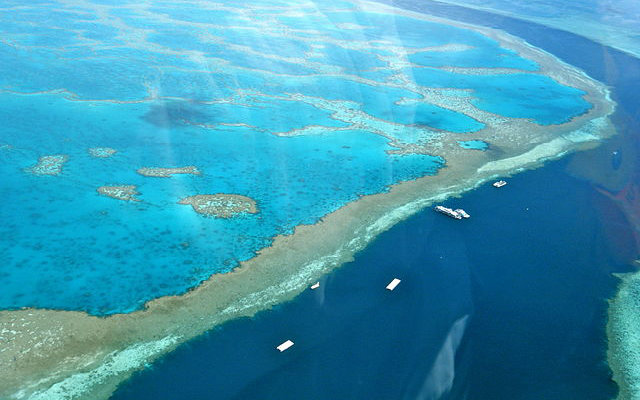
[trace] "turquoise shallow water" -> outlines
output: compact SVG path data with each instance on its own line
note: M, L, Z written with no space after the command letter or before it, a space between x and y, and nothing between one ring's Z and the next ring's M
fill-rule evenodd
M470 117L427 103L412 103L414 104L402 105L393 104L390 110L384 115L389 115L391 120L402 123L428 126L452 132L461 133L474 132L486 127L483 123L477 121Z
M293 226L316 221L321 216L360 195L382 191L391 183L433 173L443 161L433 156L389 156L384 152L390 149L385 138L359 131L342 131L324 135L284 138L246 128L210 131L195 127L157 126L139 117L154 111L152 107L171 108L166 104L127 106L112 104L94 104L91 114L81 112L87 104L69 102L54 96L21 96L11 98L13 106L2 110L2 119L11 121L15 133L4 136L16 148L5 152L0 172L8 178L3 185L9 200L0 212L5 224L3 245L6 258L13 267L3 270L3 279L12 289L0 293L0 305L5 308L17 307L23 300L40 307L69 308L74 304L81 304L93 313L107 313L134 309L159 294L180 293L216 272L225 272L269 243L275 234L290 233ZM227 220L200 217L187 206L176 204L179 199L201 193L236 193L250 196L257 201L261 213ZM61 177L34 176L22 173L20 169L30 167L40 154L69 154L70 160ZM202 176L180 176L173 178L149 178L138 175L135 170L143 166L196 164ZM141 202L126 203L97 195L96 187L111 184L138 184ZM106 144L122 150L110 159L97 159L89 156L87 148ZM28 137L21 135L26 130L34 133ZM44 109L57 113L41 115ZM57 126L53 135L49 126ZM33 140L40 144L35 150Z
M538 123L544 125L567 122L577 111L586 112L590 107L589 103L582 99L583 92L574 88L553 84L551 79L545 76L530 74L519 74L478 76L458 74L431 68L418 68L411 71L417 83L436 87L453 88L471 88L475 98L472 102L479 108L497 114L514 118L531 118Z
M290 233L296 225L310 223L362 195L386 191L391 184L435 173L447 162L436 155L392 155L393 147L434 137L432 132L476 132L484 125L465 115L420 101L422 96L406 87L391 86L386 79L396 74L405 74L406 81L427 87L471 89L459 95L472 96L476 107L507 116L531 118L541 124L560 123L588 109L581 92L531 74L479 76L452 74L433 66L510 67L531 71L538 67L476 32L404 17L355 11L346 3L227 2L224 9L204 4L177 7L157 0L144 9L131 2L98 1L69 9L53 1L12 8L0 15L0 28L4 40L0 45L0 146L0 150L2 243L0 308L37 307L82 310L98 315L136 310L148 299L185 292L214 273L226 272L270 244L274 235ZM207 218L176 202L187 195L233 193L255 198L260 213L225 219ZM338 108L358 110L371 120L396 124L384 134L348 119L340 120L318 100L338 101ZM58 154L69 156L60 176L35 176L24 171L42 156ZM177 167L195 165L203 174L151 179L135 173L141 167ZM138 185L140 202L125 202L101 196L95 190L101 185ZM408 58L420 65L402 70L390 66L388 56L406 60L403 47L416 54ZM470 49L452 53L419 51L424 47L463 43ZM98 159L87 154L90 147L111 147L118 151L112 158ZM316 126L312 135L286 137L274 135ZM90 4L103 5L99 13Z

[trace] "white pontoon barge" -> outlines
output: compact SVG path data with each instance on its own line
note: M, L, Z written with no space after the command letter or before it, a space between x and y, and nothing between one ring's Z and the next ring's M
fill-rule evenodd
M283 352L288 349L295 344L294 343L294 342L290 340L286 340L285 342L276 347L280 352Z
M396 278L394 278L386 287L387 290L392 291L396 288L401 281L400 279Z

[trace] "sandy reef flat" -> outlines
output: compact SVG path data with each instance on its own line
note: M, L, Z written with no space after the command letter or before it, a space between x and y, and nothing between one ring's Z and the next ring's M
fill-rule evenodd
M615 108L606 87L549 54L503 32L407 12L372 3L358 3L363 9L409 16L471 29L497 40L502 46L538 63L541 68L533 73L549 76L558 82L585 91L584 99L593 105L588 111L563 124L542 126L525 119L506 118L474 108L468 99L461 97L456 104L434 92L424 92L436 104L462 112L487 125L475 134L446 134L434 141L401 147L396 151L441 155L448 163L438 174L394 185L388 192L362 197L327 215L314 225L300 225L289 235L276 237L271 247L265 248L231 273L215 275L192 291L180 296L167 296L148 302L143 310L100 318L82 312L30 309L0 312L0 372L0 399L106 399L120 383L137 370L183 343L228 320L251 315L291 299L324 274L350 260L375 237L398 222L437 202L472 189L489 180L510 175L574 151L591 148L615 132L608 118ZM354 123L385 135L385 127L348 109L346 103L321 103L325 107L333 107ZM502 151L498 154L490 151L472 151L461 148L457 141L483 138ZM102 194L122 200L135 200L136 187L126 186L102 187ZM248 198L234 198L247 213L254 209ZM210 198L192 199L185 202L195 207ZM305 98L309 103L320 104L322 100Z
M116 199L126 201L139 201L136 196L140 193L137 190L137 186L133 185L117 185L115 186L102 186L97 189L97 192L102 195Z
M100 158L108 158L112 156L117 153L117 150L112 148L106 147L96 147L92 148L88 149L89 154L93 157Z
M62 172L63 166L68 160L68 156L64 155L50 155L48 156L43 156L39 158L37 164L25 170L27 172L36 175L60 175Z
M258 213L258 208L256 202L252 199L246 196L234 194L214 194L210 195L196 195L181 199L178 203L180 204L191 205L194 211L200 214L207 216L221 218L230 218L238 214L246 213L253 214Z
M146 167L138 169L137 172L138 174L149 177L170 177L175 174L185 174L200 175L200 171L194 166L188 166L184 167L163 168L159 167Z

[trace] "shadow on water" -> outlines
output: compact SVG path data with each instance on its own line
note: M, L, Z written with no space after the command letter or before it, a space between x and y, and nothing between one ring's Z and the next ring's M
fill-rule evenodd
M613 118L620 133L601 147L515 176L504 189L487 186L447 203L454 207L463 207L473 215L469 221L454 221L427 210L385 232L352 262L325 277L319 290L304 292L293 301L250 319L235 320L185 345L146 371L140 372L116 392L112 399L463 399L599 399L615 397L617 390L606 364L606 299L615 294L616 280L610 273L626 271L638 252L638 183L637 146L640 61L572 34L505 17L433 3L398 1L394 5L501 28L553 53L611 85L620 107ZM297 343L282 355L273 347L288 338ZM386 292L383 288L395 276L403 281L394 292Z
M190 122L201 123L214 123L216 120L215 116L197 109L190 102L182 101L168 101L158 105L151 106L148 112L143 115L142 119L159 128L171 128L183 126Z

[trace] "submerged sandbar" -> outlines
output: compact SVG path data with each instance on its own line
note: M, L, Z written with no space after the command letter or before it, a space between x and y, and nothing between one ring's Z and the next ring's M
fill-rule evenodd
M136 196L140 194L137 190L137 186L133 185L118 185L116 186L102 186L97 189L97 192L102 195L116 199L126 201L140 201Z
M88 151L91 156L97 158L108 158L112 156L118 152L114 149L109 147L95 147L93 148L89 148Z
M138 169L137 172L138 174L149 177L170 177L175 174L184 174L201 175L200 171L194 166L187 166L183 167L166 168L156 167L146 167Z

